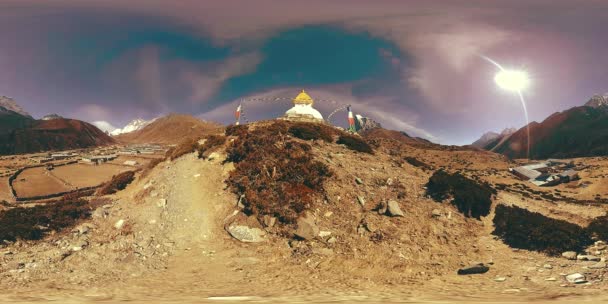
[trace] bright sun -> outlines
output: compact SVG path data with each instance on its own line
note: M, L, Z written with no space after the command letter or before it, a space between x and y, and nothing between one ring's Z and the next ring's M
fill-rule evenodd
M497 85L501 88L510 91L514 91L519 92L527 88L530 83L530 79L526 71L510 70L501 70L495 75L494 79Z

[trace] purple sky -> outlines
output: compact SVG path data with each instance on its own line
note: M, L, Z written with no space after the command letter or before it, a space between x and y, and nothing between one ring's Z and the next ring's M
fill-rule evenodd
M104 121L119 128L138 116L147 119L171 112L185 112L229 124L238 98L254 96L293 96L304 87L313 97L333 101L315 104L325 116L340 105L350 103L356 111L378 120L385 126L446 144L466 144L476 140L485 131L524 126L522 107L514 94L500 90L493 83L495 68L477 56L482 55L491 57L506 67L522 68L530 73L533 83L526 92L531 120L542 120L552 113L583 104L592 95L608 91L608 44L605 31L608 26L608 1L563 0L397 1L323 0L291 1L287 0L223 1L93 0L3 0L0 4L0 94L12 97L36 118L51 113L91 121ZM278 115L289 107L289 103L271 104L253 104L248 107L249 119L265 119Z

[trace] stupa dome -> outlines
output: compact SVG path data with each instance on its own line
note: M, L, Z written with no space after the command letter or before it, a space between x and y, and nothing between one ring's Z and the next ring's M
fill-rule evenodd
M311 105L311 106L314 105L314 101L303 89L302 92L297 95L294 99L293 101L294 105L300 104Z
M319 111L313 108L314 101L303 89L293 100L294 106L285 113L284 119L291 120L299 121L320 122L324 122L323 117Z

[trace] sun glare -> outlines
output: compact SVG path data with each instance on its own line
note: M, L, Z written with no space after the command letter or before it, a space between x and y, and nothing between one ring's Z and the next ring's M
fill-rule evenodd
M519 92L527 88L530 84L530 79L526 71L512 70L501 70L495 75L494 79L497 85L501 88L510 91L514 91Z

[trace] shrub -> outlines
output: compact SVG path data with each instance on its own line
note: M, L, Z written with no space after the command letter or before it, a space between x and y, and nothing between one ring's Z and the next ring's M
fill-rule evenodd
M247 125L229 125L225 130L225 135L228 136L232 136L241 137L247 134L248 130L249 129Z
M186 154L196 151L199 145L197 139L193 138L188 138L184 140L174 148L169 150L168 157L169 159L174 160Z
M316 197L321 197L324 192L323 185L324 180L331 175L329 168L322 163L314 160L311 154L311 147L307 144L291 140L283 136L287 129L284 123L278 122L266 127L260 127L242 137L238 138L228 150L228 161L236 162L235 169L231 174L227 182L234 192L239 195L246 195L243 201L246 213L255 215L261 220L264 215L276 216L280 222L289 224L294 222L303 212L311 208Z
M361 138L359 137L354 136L350 135L341 135L336 143L345 145L347 148L355 151L360 152L371 154L373 154L373 150L371 146Z
M208 137L203 145L199 145L198 150L197 148L198 153L198 157L203 159L205 158L218 147L222 146L224 145L226 141L226 137L222 135L212 135Z
M482 216L486 216L489 214L492 202L491 197L495 190L485 183L479 183L473 180L467 178L458 173L450 174L442 170L438 170L430 177L429 181L426 185L427 189L427 194L437 201L442 201L448 198L452 198L451 204L457 207L458 211L468 217L472 217L478 219Z
M288 132L293 136L305 140L318 140L320 139L326 142L333 142L333 136L335 132L333 128L325 125L309 123L301 122L300 123L296 123L289 127Z
M18 239L35 240L41 239L47 231L59 231L64 228L71 226L81 219L88 217L90 210L87 201L79 199L74 200L62 200L32 207L19 207L0 212L0 241L5 240L14 241Z
M106 195L115 193L126 188L128 184L130 184L134 179L135 172L131 171L126 171L112 177L110 181L102 185L100 189L97 191L97 195Z
M424 169L429 169L430 167L430 166L423 162L413 157L406 157L404 158L406 162L413 166Z
M598 238L604 241L608 241L608 216L604 216L596 218L588 225L587 230L589 234L594 235Z
M577 225L561 220L546 217L539 213L533 212L514 206L500 205L496 207L495 217L493 221L495 226L493 234L499 237L509 246L516 248L543 252L552 255L558 255L566 251L575 251L579 252L592 243L589 233L583 228Z

